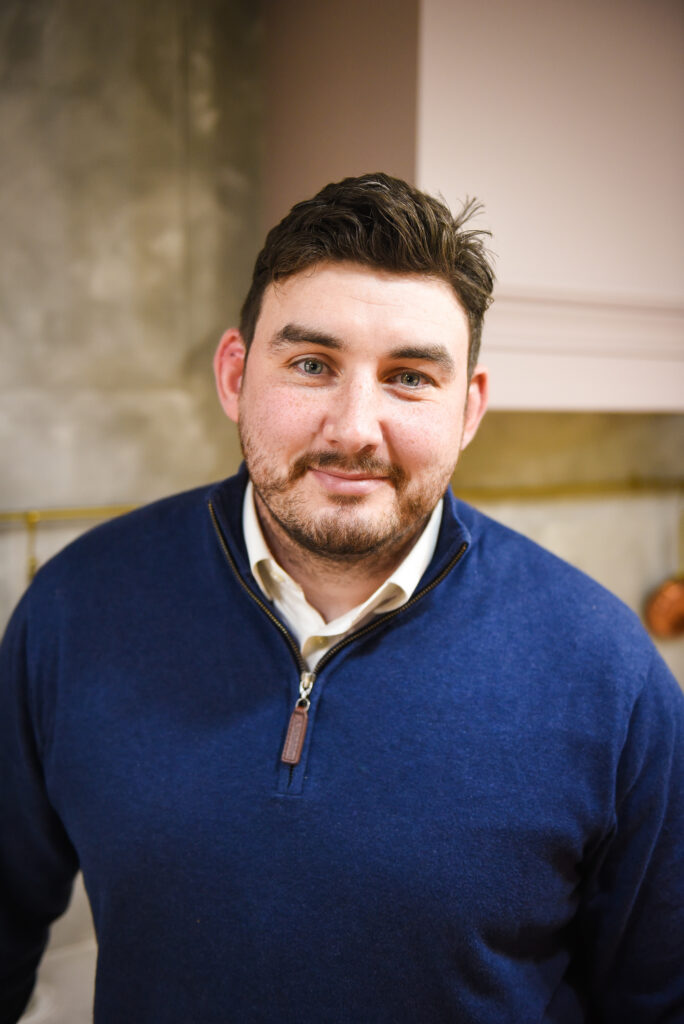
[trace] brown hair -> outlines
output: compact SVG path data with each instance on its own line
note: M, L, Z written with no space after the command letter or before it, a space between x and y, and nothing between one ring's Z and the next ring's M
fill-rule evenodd
M469 379L478 359L484 314L490 303L494 280L493 268L483 240L488 231L464 230L464 225L482 207L474 200L466 201L460 213L454 217L444 202L414 188L405 182L381 173L346 178L326 186L312 198L296 204L285 218L268 233L265 244L256 261L251 286L241 311L240 330L247 349L252 342L264 292L268 284L292 275L321 262L351 262L399 273L421 273L445 280L453 289L468 318L470 328L468 370Z

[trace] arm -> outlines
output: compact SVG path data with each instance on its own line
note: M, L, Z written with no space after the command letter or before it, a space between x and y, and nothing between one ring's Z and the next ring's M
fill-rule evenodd
M29 628L26 620L28 601L26 597L16 611L0 648L0 1024L11 1024L19 1018L27 1003L34 985L37 966L47 941L50 923L66 909L78 864L75 852L46 792L41 761L42 739L39 733L29 662Z
M612 830L595 857L585 891L580 940L590 986L590 1019L602 1022L629 1021L633 1024L662 1024L684 1020L684 696L659 657L655 654L651 670L631 715L617 773L615 811Z

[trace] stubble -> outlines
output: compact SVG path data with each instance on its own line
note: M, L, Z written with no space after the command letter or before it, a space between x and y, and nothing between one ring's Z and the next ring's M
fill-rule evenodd
M335 451L311 452L297 458L286 473L276 471L265 452L258 450L245 424L240 422L239 431L241 447L257 498L257 503L266 533L275 526L280 540L296 547L329 563L349 566L368 561L368 568L398 563L415 541L446 488L443 475L431 477L420 491L414 489L402 468L362 452L349 458ZM394 491L395 499L384 512L368 512L366 496L332 494L328 496L329 507L313 512L297 486L309 470L331 470L382 476ZM264 522L264 513L272 522Z

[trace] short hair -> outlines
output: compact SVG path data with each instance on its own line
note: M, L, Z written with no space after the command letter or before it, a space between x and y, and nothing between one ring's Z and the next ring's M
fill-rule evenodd
M279 224L272 228L256 261L250 289L241 310L240 330L247 349L252 342L265 290L268 285L323 262L351 262L396 273L419 273L444 280L451 286L467 316L469 329L468 380L477 362L484 315L491 301L494 279L490 256L483 241L490 232L463 228L482 207L476 200L466 200L459 214L454 216L444 202L384 173L374 173L345 179L325 186L313 198L297 203Z

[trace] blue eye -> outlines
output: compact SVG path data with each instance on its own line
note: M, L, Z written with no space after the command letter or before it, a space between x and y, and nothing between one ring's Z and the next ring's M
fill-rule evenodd
M420 373L409 371L405 371L401 373L399 378L402 385L411 388L415 388L419 386L423 383L423 377Z
M305 373L311 375L320 375L323 371L323 364L319 360L308 358L303 361L302 366Z

